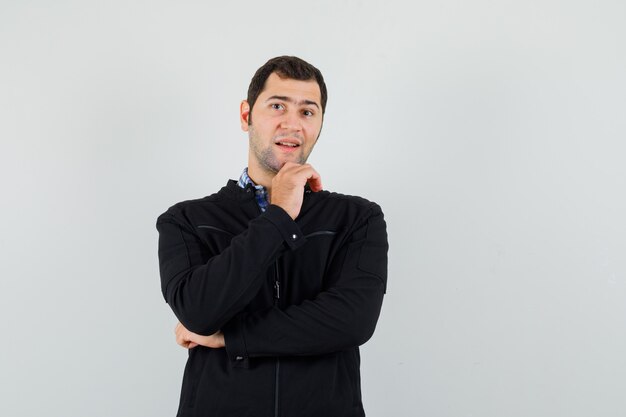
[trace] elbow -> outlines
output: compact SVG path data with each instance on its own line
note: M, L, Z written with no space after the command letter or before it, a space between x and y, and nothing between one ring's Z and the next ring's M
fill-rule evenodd
M376 299L371 299L360 307L352 312L349 328L352 330L348 332L350 335L352 346L361 346L371 339L375 331L377 323L379 318L382 305L383 295L382 291L377 295Z
M177 318L184 327L194 333L201 335L210 335L215 333L220 330L221 326L219 319L211 309L206 307L206 304L187 296L184 287L176 286L165 291L165 299Z
M351 344L354 346L360 346L364 344L369 340L370 340L374 333L377 321L376 319L370 320L365 323L362 321L357 325L355 326L355 330L351 336Z
M355 312L349 316L352 318L345 323L346 325L345 332L343 333L346 338L345 343L346 347L355 347L363 345L373 336L377 323L380 310L378 309L373 309L364 314Z

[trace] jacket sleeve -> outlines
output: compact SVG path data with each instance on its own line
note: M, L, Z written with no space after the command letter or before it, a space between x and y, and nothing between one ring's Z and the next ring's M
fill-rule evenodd
M267 356L311 355L328 353L358 346L366 342L373 334L379 315L386 287L387 271L387 254L388 248L386 226L380 207L375 206L371 213L355 230L348 242L340 251L331 265L325 278L328 283L324 291L320 292L316 298L282 309L275 307L260 311L240 314L228 323L222 330L225 336L226 350L231 360L238 361L245 366L248 358Z
M270 206L266 212L250 222L247 230L232 239L229 247L218 254L207 253L207 248L199 239L192 228L178 215L172 209L160 216L156 223L159 234L159 260L162 292L166 301L182 324L188 329L199 334L209 335L217 331L245 307L256 294L264 283L265 271L284 251L297 249L306 241L296 223L280 207Z

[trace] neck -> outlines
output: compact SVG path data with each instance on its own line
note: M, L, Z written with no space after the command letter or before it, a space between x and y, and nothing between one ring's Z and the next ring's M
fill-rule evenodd
M253 182L257 185L260 185L266 188L267 192L271 195L271 188L272 180L276 174L273 172L269 172L257 166L249 161L248 168L248 175Z

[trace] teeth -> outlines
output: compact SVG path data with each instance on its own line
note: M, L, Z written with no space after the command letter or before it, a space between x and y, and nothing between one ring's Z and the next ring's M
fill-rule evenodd
M297 144L281 142L277 143L280 145L294 147L298 146Z

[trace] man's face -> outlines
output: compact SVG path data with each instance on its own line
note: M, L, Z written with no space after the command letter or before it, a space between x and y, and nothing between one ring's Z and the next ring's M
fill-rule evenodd
M322 124L321 93L316 80L303 81L285 78L280 78L276 73L272 73L266 81L263 91L259 94L251 113L247 101L242 102L240 112L242 130L248 131L250 144L249 159L249 169L258 172L259 170L273 174L277 173L286 162L304 163L313 149L319 135Z

